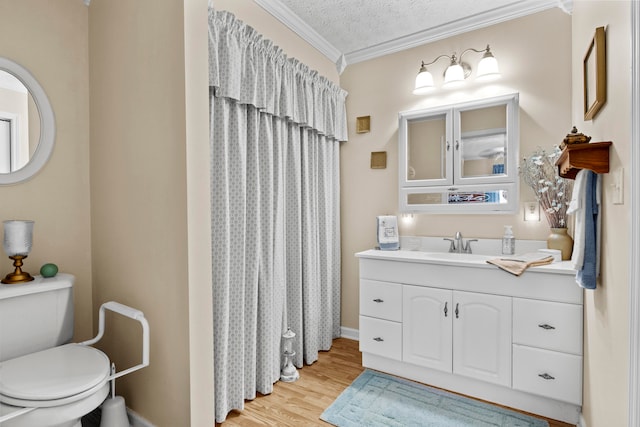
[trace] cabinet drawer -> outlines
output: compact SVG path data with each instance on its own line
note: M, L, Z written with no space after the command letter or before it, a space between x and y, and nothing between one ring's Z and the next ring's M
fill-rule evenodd
M517 298L513 298L513 343L580 355L582 354L583 338L582 321L582 306L578 305Z
M517 345L513 345L513 388L519 390L579 405L582 403L582 357L575 355L540 349Z
M366 316L389 320L399 322L402 320L402 285L385 282L381 282L364 279L360 281L360 314Z
M402 340L402 334L401 323L400 323L363 316L359 316L359 336L360 334L359 348L361 352L366 352L375 354L392 359L401 360Z

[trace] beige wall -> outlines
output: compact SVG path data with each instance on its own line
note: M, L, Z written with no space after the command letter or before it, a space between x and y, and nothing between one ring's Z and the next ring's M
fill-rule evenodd
M210 180L204 178L209 176L210 167L209 152L208 34L207 0L185 0L185 12L184 16L185 28L185 87L187 163L189 280L190 395L191 426L214 426L213 335L211 249L211 237Z
M355 253L375 246L375 216L385 214L396 214L398 210L398 171L397 146L398 112L518 91L520 95L520 158L540 146L549 148L561 141L571 128L571 17L557 8L386 56L348 66L340 78L341 86L350 93L347 101L349 141L342 146L341 155L342 190L342 325L358 329L358 268ZM467 83L464 89L452 90L440 89L428 95L418 96L411 94L421 60L429 61L441 54L451 54L469 47L482 48L488 43L499 62L503 78L493 83ZM400 235L451 236L458 230L466 237L501 238L504 225L512 225L517 239L545 239L550 231L545 219L538 223L524 223L522 205L517 215L415 215L413 224L400 223ZM387 169L369 169L371 151L388 151ZM371 115L371 133L359 134L354 133L356 117ZM430 68L437 81L447 63L444 59ZM520 201L535 200L532 191L522 183ZM477 64L481 55L465 57L472 64Z
M55 148L49 161L37 175L27 182L0 187L0 220L15 219L31 219L35 221L33 250L25 262L25 270L33 274L39 274L40 265L49 262L56 263L62 272L73 273L76 277L74 292L75 304L75 339L80 340L92 337L91 244L90 229L89 166L89 86L87 9L81 1L0 0L0 55L13 60L29 70L43 88L53 107L57 126ZM10 259L3 258L0 274L4 276L11 268Z
M607 426L626 426L628 418L628 366L629 344L628 339L629 243L630 205L629 201L631 124L630 120L631 92L631 52L630 3L626 1L578 1L574 3L572 33L573 121L584 133L592 136L592 141L613 141L610 151L610 172L615 173L623 167L625 185L625 205L613 205L611 186L614 174L603 174L602 230L603 234L601 276L597 290L585 292L585 327L584 394L583 413L588 427ZM606 26L607 83L608 100L593 121L583 121L582 61L595 29L600 26Z
M189 283L186 146L184 2L159 2L152 0L94 0L89 8L89 34L91 103L91 189L94 310L104 301L115 300L142 310L149 322L151 331L150 367L118 380L118 393L124 395L128 406L158 426L190 425ZM121 369L134 363L140 358L139 327L123 321L113 321L102 346Z

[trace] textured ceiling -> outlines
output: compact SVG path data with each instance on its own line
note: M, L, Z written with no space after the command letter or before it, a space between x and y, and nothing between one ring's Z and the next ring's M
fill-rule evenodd
M258 4L335 62L340 72L348 64L395 52L461 33L541 11L554 7L559 7L570 13L573 0L253 0Z
M341 52L345 54L374 46L387 41L397 39L430 28L437 27L494 9L520 2L512 0L348 0L323 0L319 1L279 0Z

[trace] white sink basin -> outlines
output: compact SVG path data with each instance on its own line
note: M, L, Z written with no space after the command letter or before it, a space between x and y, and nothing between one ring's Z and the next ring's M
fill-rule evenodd
M476 262L484 263L488 260L497 258L497 256L476 254L461 253L435 252L426 252L422 254L424 254L425 258L441 260L446 261L453 261Z

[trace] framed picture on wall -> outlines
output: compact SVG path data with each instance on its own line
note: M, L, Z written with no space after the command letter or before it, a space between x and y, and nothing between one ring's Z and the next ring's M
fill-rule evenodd
M590 43L584 58L583 63L584 97L584 120L592 120L598 113L606 101L607 96L606 79L606 59L605 36L605 27L597 27L594 36Z

